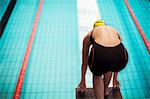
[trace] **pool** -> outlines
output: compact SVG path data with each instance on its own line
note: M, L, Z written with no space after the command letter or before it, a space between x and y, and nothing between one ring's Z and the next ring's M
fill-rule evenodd
M77 0L44 0L44 2L39 21L31 52L25 76L24 82L22 87L21 98L30 99L75 99L75 90L80 80L81 72L80 74L81 62L80 58L81 54L79 44L82 43L79 39L79 26L78 19ZM127 49L129 54L129 62L127 66L124 70L119 73L119 78L121 85L121 91L123 98L127 99L134 98L150 98L149 94L150 82L150 77L149 79L150 71L150 56L142 39L125 5L124 1L101 0L97 0L98 9L101 16L108 24L116 28L121 35L123 42ZM8 22L4 31L3 35L0 40L0 99L9 99L13 96L16 85L25 53L34 21L36 13L40 0L18 0L16 4ZM148 0L142 1L135 0L135 2L131 2L131 0L129 0L135 14L148 40L150 41L150 35L148 31L150 25L149 23L150 17L148 16L149 10L145 10L145 8L149 7L150 3Z

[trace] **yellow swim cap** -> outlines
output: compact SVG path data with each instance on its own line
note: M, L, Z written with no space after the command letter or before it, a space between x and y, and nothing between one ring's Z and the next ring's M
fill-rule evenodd
M103 20L96 20L93 27L94 28L98 26L104 26L105 25L105 21Z

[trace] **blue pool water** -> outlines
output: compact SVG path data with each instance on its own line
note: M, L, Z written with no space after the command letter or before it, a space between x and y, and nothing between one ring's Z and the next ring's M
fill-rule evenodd
M30 99L75 99L75 89L79 83L81 74L80 70L81 66L79 44L79 30L78 19L77 0L44 0L44 2L39 21L38 26L32 48L28 65L23 85L21 94L21 98ZM124 99L143 98L150 98L150 91L149 93L150 85L150 56L144 43L125 5L124 1L116 0L97 0L98 8L102 18L106 21L108 25L115 27L121 35L123 44L124 44L128 51L129 57L129 62L127 66L124 70L119 73L119 80L121 84L121 89L122 95ZM0 40L0 99L8 99L12 98L18 78L30 35L38 6L40 0L18 0L16 4L4 31L3 35ZM142 27L146 37L150 42L150 34L148 33L150 25L148 20L150 20L149 13L149 8L150 2L147 0L143 1L135 0L135 2L131 2L131 0L129 1L134 12ZM0 4L2 1L0 0Z
M98 1L97 1L103 19L105 19L108 24L115 27L121 35L123 44L125 45L128 51L129 57L129 61L126 68L122 71L119 74L119 80L121 83L121 90L123 97L123 98L127 99L138 98L148 98L150 93L148 90L149 90L150 86L150 81L149 77L150 73L150 55L149 55L146 47L141 37L139 32L136 27L128 11L124 2L125 1L119 1L121 2L115 1L111 1L107 2L104 0L100 0ZM146 27L142 29L145 30L143 31L148 31L148 25L144 24L141 25ZM134 6L136 6L140 5L140 3L138 3ZM146 19L139 19L143 21ZM148 32L146 36L149 35ZM143 17L145 17L144 14ZM138 9L141 10L143 9Z

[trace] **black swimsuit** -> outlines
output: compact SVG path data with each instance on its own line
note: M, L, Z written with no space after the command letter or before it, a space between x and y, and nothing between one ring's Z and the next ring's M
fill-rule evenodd
M118 45L114 47L106 47L99 44L95 42L91 34L91 42L93 46L89 56L89 62L88 60L89 64L88 62L91 71L94 75L101 76L101 75L106 73L110 71L114 72L118 72L125 68L126 64L127 66L128 58L128 54L126 49L121 42L119 45Z

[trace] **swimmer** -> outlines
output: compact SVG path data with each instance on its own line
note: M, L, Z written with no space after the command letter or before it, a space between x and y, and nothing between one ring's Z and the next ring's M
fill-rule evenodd
M81 79L80 83L78 87L79 91L83 92L86 91L86 85L85 76L88 64L90 69L93 74L93 86L96 99L104 99L104 96L108 96L109 95L108 86L112 76L112 72L114 72L113 83L113 87L118 86L119 84L117 77L118 72L122 70L126 67L128 60L128 54L126 49L122 43L121 40L120 34L112 27L105 24L104 20L98 20L94 23L93 30L88 33L84 38L83 42L82 57L82 68ZM90 46L92 46L91 49L90 53L89 55L89 50Z

